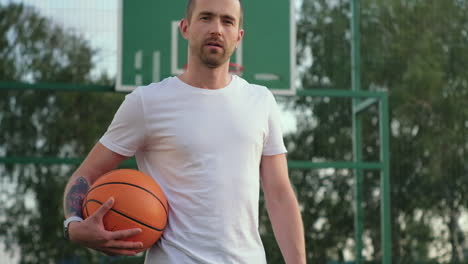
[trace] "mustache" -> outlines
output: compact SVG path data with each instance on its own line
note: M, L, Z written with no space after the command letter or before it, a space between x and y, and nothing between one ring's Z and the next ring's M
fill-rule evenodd
M224 41L222 39L216 38L209 38L204 41L204 45L213 45L218 46L224 48Z

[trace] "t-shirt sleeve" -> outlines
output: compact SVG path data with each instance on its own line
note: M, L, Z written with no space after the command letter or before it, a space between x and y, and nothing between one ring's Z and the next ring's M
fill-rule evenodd
M126 96L125 99L115 114L113 119L105 134L100 138L99 142L112 151L127 157L133 156L138 149L143 145L145 134L145 128L144 115L141 97L138 88Z
M262 155L270 156L285 153L287 152L283 139L283 135L281 126L280 113L279 108L273 95L269 90L268 93L268 120L266 137L265 137Z

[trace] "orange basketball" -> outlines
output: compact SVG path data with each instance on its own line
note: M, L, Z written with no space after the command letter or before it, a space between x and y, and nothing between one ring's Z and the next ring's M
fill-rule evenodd
M88 192L84 201L83 208L83 215L85 218L92 214L105 202L111 197L114 197L114 205L106 214L103 219L106 230L113 231L134 228L141 228L142 232L124 240L133 241L140 241L144 244L142 251L152 246L160 237L166 225L168 216L168 204L165 196L159 185L149 176L139 171L128 169L118 169L105 174L93 183Z

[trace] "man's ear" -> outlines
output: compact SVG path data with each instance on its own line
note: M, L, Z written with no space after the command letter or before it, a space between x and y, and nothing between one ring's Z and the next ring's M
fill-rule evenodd
M182 19L181 19L179 24L179 28L183 37L186 39L188 39L188 33L187 33L189 25L187 20L184 18Z
M236 49L241 42L245 33L244 29L240 29L238 33L238 35L236 47Z

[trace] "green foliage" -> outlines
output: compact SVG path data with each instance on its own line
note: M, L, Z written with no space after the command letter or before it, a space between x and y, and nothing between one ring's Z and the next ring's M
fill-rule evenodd
M107 127L123 96L118 94L38 91L30 90L25 91L1 90L0 95L0 151L2 156L61 157L84 157ZM61 260L79 256L84 263L91 263L99 260L99 255L81 247L71 244L63 239L62 230L63 215L62 210L62 195L65 183L75 168L72 166L36 164L21 165L0 166L0 178L2 182L2 203L0 207L0 238L8 248L19 247L20 251L21 263L57 263ZM2 58L0 65L0 80L5 81L102 83L109 84L109 78L103 75L99 80L91 80L90 73L93 67L92 58L95 53L86 41L65 31L37 13L34 9L18 4L10 4L0 7L0 51Z
M467 19L468 5L467 1L422 1L381 0L377 1L361 1L361 20L362 90L387 90L390 96L391 135L392 228L393 244L392 255L395 263L416 263L420 262L457 263L467 258L466 236L457 222L467 207L468 180L465 162L467 158L466 121L468 117L465 105L468 98L468 46ZM324 88L351 89L350 58L349 1L303 0L298 27L298 61L306 67L300 76L304 89ZM290 158L304 160L351 160L350 106L331 100L312 98L295 98L289 102L291 109L298 113L298 132L287 137ZM304 216L308 240L309 261L322 264L327 259L340 259L334 252L340 248L337 242L352 238L352 203L344 201L339 213L329 204L324 204L322 198L317 197L316 192L337 192L339 197L330 200L337 201L349 195L353 181L342 183L348 187L338 188L342 176L333 176L331 181L338 186L331 186L319 181L320 177L312 171L299 176L292 172L292 177L302 179L295 182L299 197L304 207ZM378 197L372 194L378 191L378 175L365 172L365 235L370 241L372 248L370 260L380 260L380 226ZM364 158L369 161L378 160L377 117L376 109L370 109L363 120ZM338 232L328 233L326 227L317 228L322 218L312 212L321 210L329 213L325 221L338 216L348 215L348 223L337 223L331 227ZM335 243L327 244L320 240L320 232L328 235L326 239ZM312 191L309 196L301 194L301 188ZM440 229L446 230L446 237L437 235ZM440 220L443 226L436 226L434 220ZM434 248L434 244L442 244L443 248Z

